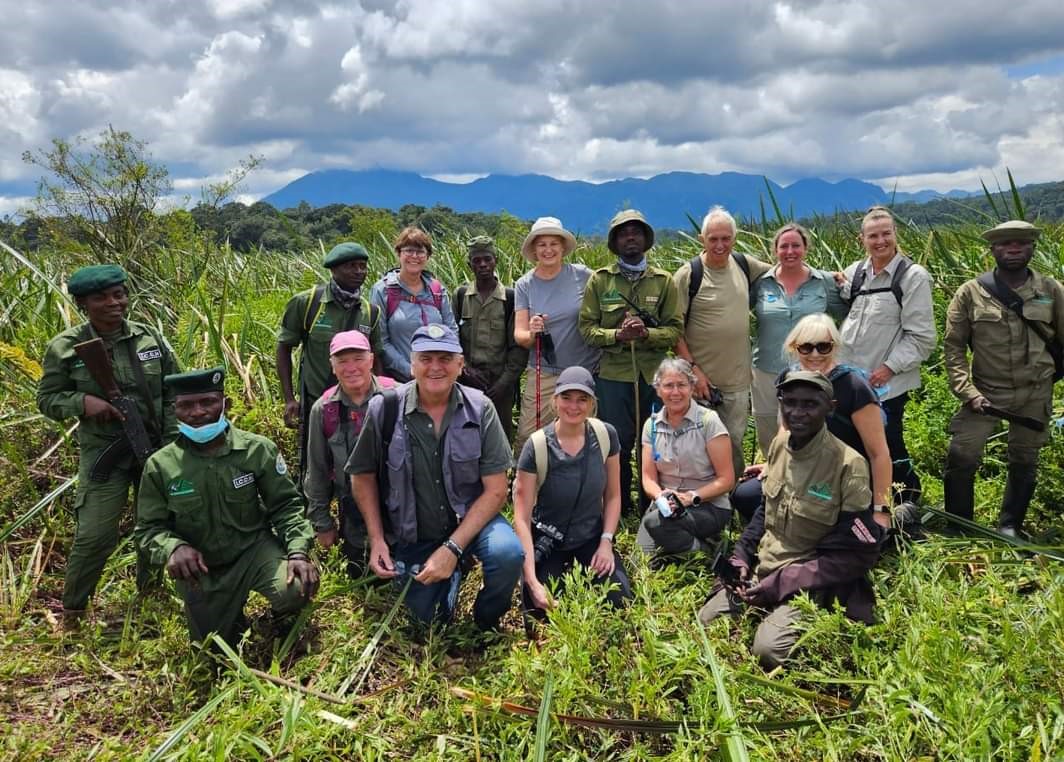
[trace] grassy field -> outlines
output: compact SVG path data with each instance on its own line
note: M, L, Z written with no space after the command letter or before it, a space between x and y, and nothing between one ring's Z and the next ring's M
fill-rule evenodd
M703 557L659 572L629 561L637 600L621 615L604 610L584 577L574 578L551 621L530 641L513 611L503 639L478 649L467 621L418 641L411 637L391 586L347 581L336 553L324 557L323 587L298 636L310 653L293 659L290 643L270 640L262 599L253 599L253 637L214 665L188 645L179 601L169 590L139 599L134 591L132 546L127 540L111 560L100 583L92 621L77 634L55 629L66 549L71 538L76 451L70 426L41 419L32 402L39 359L47 339L80 318L61 290L62 278L82 261L75 255L46 251L30 258L6 248L0 252L0 460L4 476L0 483L0 713L5 721L0 754L9 759L561 759L1058 759L1064 757L1064 596L1059 562L988 540L933 539L888 555L874 573L880 622L868 628L812 607L796 658L787 670L766 674L748 655L753 621L719 622L703 631L694 618L712 583ZM319 252L241 254L206 244L161 251L153 262L133 262L132 317L163 329L186 368L226 362L236 424L276 438L291 455L293 434L284 428L272 360L274 332L287 297L321 277ZM902 247L933 272L938 325L955 286L986 268L990 261L975 228L928 230L902 227ZM906 431L931 504L941 501L940 472L947 442L946 426L955 406L937 352L925 366L924 389L910 406ZM1045 451L1031 524L1036 532L1062 528L1058 509L1064 501L1064 439L1056 432ZM854 227L824 224L810 261L834 269L860 257ZM1003 483L1003 441L994 437L976 494L982 523L993 522ZM429 266L451 287L467 277L456 234L441 243ZM1060 277L1064 260L1064 228L1053 227L1040 244L1035 266ZM510 283L525 269L516 236L502 240L501 275ZM683 240L656 250L655 264L673 269L699 249ZM767 224L740 236L740 248L766 257ZM586 244L574 256L594 266L611 259L601 244ZM633 525L618 538L623 556L633 558ZM379 253L371 278L392 262ZM462 609L468 612L474 585L466 585ZM278 684L277 677L304 686L314 694Z

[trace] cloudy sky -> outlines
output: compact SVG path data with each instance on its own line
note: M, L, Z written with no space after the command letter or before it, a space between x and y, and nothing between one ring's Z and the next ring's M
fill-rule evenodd
M171 170L176 192L197 196L199 187L249 154L265 156L265 166L246 183L247 199L263 195L311 170L336 167L406 169L445 179L464 179L488 173L542 173L569 179L601 180L676 170L760 172L784 184L803 177L861 178L904 190L974 188L1011 168L1021 183L1064 179L1064 4L1057 0L852 0L841 2L658 2L558 0L356 0L335 5L299 1L237 0L122 2L0 1L0 212L9 212L34 191L35 170L21 161L22 151L46 145L52 137L94 136L109 124L139 136Z

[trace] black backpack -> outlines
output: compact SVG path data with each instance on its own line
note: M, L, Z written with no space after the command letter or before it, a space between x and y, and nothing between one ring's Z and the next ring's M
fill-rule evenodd
M688 304L684 319L685 327L689 321L694 298L700 289L704 276L704 264L700 254L690 261L691 275L688 287ZM744 255L732 252L731 257L743 272L746 278L748 286L749 300L752 307L753 295L749 288L751 281L749 263Z
M901 281L907 271L913 264L912 260L903 254L899 254L900 260L895 270L889 287L884 287L862 290L866 277L866 268L863 263L857 269L851 284L850 304L852 305L857 297L881 293L892 292L900 308L902 304L903 292L901 286Z

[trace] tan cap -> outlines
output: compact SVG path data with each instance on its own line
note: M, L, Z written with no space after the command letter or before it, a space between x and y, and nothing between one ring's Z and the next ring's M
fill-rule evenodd
M829 399L834 399L834 390L832 382L823 374L815 371L801 370L792 370L782 374L776 384L777 390L781 390L794 383L804 383L814 385L818 387L828 395Z
M644 228L646 236L646 242L648 251L653 246L654 242L654 231L640 211L632 209L628 209L620 212L615 215L610 222L607 240L607 244L610 251L616 254L615 245L615 235L618 228L627 223L632 222L640 223Z
M993 244L1011 240L1034 241L1038 239L1041 233L1039 229L1030 223L1020 220L1008 220L982 233L983 238Z

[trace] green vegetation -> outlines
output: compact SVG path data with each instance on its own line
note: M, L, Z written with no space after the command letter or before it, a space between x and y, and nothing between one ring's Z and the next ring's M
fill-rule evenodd
M417 642L396 611L396 590L367 581L349 582L335 552L325 557L323 586L300 640L310 653L293 659L289 643L271 642L259 598L250 642L223 657L215 680L203 659L189 648L179 602L170 591L137 599L128 539L104 571L92 622L73 635L55 629L65 550L70 541L76 452L69 422L62 426L40 418L33 403L39 358L49 337L80 318L63 292L63 278L91 255L48 244L28 251L0 250L0 459L5 477L0 482L0 711L6 720L0 751L5 758L300 759L860 759L1051 759L1064 757L1064 566L990 541L932 539L886 557L873 576L880 600L878 625L866 627L812 607L797 657L787 671L765 675L748 654L754 623L718 621L703 633L693 615L712 585L704 559L652 572L641 559L629 562L637 600L623 615L604 610L584 577L573 579L549 623L529 642L515 610L506 621L507 635L483 650L474 646L467 614L475 585L466 585L461 623ZM137 255L131 316L162 328L186 367L226 363L237 424L275 438L292 454L293 434L284 428L272 360L273 334L287 296L320 278L322 250L352 230L375 236L372 279L393 263L382 242L401 221L386 212L347 209L347 229L307 236L296 249L242 252L218 242L192 218ZM975 224L932 230L908 224L899 231L903 247L932 271L938 320L956 286L986 268L989 260ZM932 503L942 499L938 479L947 443L946 426L954 406L937 353L925 366L925 386L909 410L909 442ZM461 241L475 232L490 231L500 237L502 278L510 283L527 268L517 249L526 228L512 218L482 218L463 228L452 217L433 228L438 250L429 265L449 286L466 277ZM1060 526L1059 507L1064 501L1064 439L1057 433L1045 451L1031 523L1037 532ZM835 269L860 257L854 221L817 221L813 263ZM1003 437L993 439L978 492L980 521L992 522L1003 484ZM1064 260L1064 226L1049 225L1034 265L1057 274ZM674 269L699 249L682 234L655 250L656 264ZM763 257L777 220L773 213L740 235L740 247ZM611 260L603 245L583 245L574 256L594 266ZM1012 197L995 199L997 220L1017 213ZM619 538L622 555L633 558L632 526ZM306 687L305 693L276 682L278 677Z

